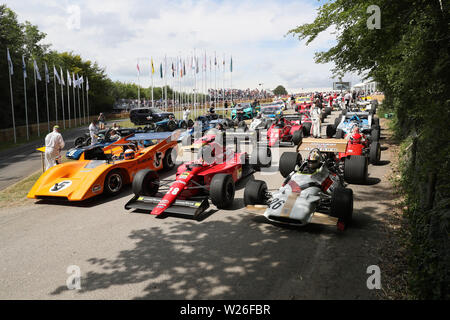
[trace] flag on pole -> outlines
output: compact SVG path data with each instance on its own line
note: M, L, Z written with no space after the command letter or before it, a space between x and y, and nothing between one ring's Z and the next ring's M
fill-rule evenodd
M153 60L151 57L151 66L152 74L156 73L155 72Z
M45 75L46 83L50 83L50 79L49 72L46 62L44 63Z
M87 77L86 84L86 91L89 91L89 84L88 79Z
M7 57L9 69L10 75L13 75L14 73L13 65L10 55L9 48L7 48Z
M34 71L35 69L37 79L40 81L42 80L40 74L39 69L37 65L36 61L35 59L33 63L34 65Z
M76 74L72 73L72 78L73 88L75 89L77 86L76 82L75 75Z
M53 69L54 75L55 78L56 76L56 80L57 78L59 84L61 85L61 80L59 76L57 71L56 70L55 65L54 67L54 71Z
M65 86L64 78L62 69L60 66L60 74L62 85Z
M199 68L198 57L196 57L196 71L197 75L199 72Z
M217 65L217 61L216 54L215 55L215 61L214 65Z
M162 63L160 63L160 77L163 78L163 70Z
M67 82L69 87L72 86L72 83L69 71L67 69Z
M173 78L175 75L175 68L173 62L172 63L172 74Z
M233 72L233 61L231 56L230 67L230 72Z
M23 66L23 74L24 78L27 78L26 65L24 59L24 55L22 55L22 60L23 64L22 68Z
M138 74L140 74L140 70L139 63L137 63L137 68Z

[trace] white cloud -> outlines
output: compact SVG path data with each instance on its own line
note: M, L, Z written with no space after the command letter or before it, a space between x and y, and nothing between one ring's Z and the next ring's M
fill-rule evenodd
M322 35L308 47L302 42L291 36L285 36L287 31L303 23L314 21L316 2L304 0L291 2L267 0L219 1L206 0L196 1L189 0L171 1L154 0L148 1L140 0L120 1L102 0L90 1L86 0L72 1L41 0L13 1L6 0L6 4L18 13L20 20L28 20L47 33L47 39L59 51L73 51L106 67L108 73L113 80L136 82L136 62L140 58L141 73L141 85L150 86L150 57L154 57L156 69L166 53L170 57L193 55L194 47L198 56L206 51L209 57L216 51L221 64L222 55L226 54L226 86L230 85L229 60L233 54L233 87L246 88L257 88L259 83L264 83L264 88L273 88L280 83L291 91L297 91L302 88L319 87L330 87L332 82L329 65L318 65L314 63L314 52L330 46L335 37L329 32ZM77 5L81 8L80 30L69 30L66 25L68 18L67 8L72 5ZM222 87L223 80L219 71L217 79ZM161 85L159 78L155 74L155 85ZM356 82L356 77L352 77L349 81Z

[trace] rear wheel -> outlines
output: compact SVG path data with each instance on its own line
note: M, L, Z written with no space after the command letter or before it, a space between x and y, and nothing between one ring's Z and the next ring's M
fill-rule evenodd
M194 126L194 121L191 119L190 118L187 122L188 127L190 128Z
M167 150L163 159L163 166L164 170L168 171L174 168L175 167L176 151L176 150L171 148Z
M339 129L338 129L336 133L336 138L338 139L340 139L344 138L344 134L343 130Z
M165 131L164 127L160 126L157 126L156 128L156 132L164 132Z
M337 127L341 121L341 116L340 116L336 118L334 122L335 127Z
M83 146L83 145L85 141L85 137L77 137L74 142L74 147L78 147Z
M303 123L303 136L307 137L310 136L311 129L312 125L310 122L307 122Z
M244 202L245 206L249 205L262 204L260 205L265 204L266 200L267 186L266 182L259 180L253 180L248 182L245 188L244 193Z
M303 134L302 130L299 130L295 131L292 138L292 143L293 141L294 145L298 145L302 142Z
M187 124L183 119L180 123L180 128L185 129L187 129L188 125Z
M122 189L123 185L123 178L122 173L118 170L114 170L110 172L109 172L105 179L104 190L107 194L111 195L115 195L119 193Z
M301 154L296 152L285 152L281 155L279 165L279 170L283 177L286 178L290 173L294 171L297 165L301 165L302 159Z
M338 224L343 222L344 228L350 225L352 219L353 207L353 192L351 189L340 187L335 190L332 195L331 206L331 210L330 215L338 218Z
M368 171L368 162L366 157L357 155L353 155L345 159L344 168L344 179L349 183L359 184L363 184L367 181Z
M135 176L132 185L132 190L135 195L140 196L154 196L158 192L160 184L159 178L156 172L152 170L148 169L143 169L138 172Z
M227 208L231 206L233 202L235 193L235 185L231 175L225 174L216 174L212 179L210 185L210 197L212 202L218 209L222 209Z
M327 125L326 129L326 133L328 138L332 138L335 135L336 131L336 127L333 125Z
M167 129L168 127L169 131L173 131L177 129L178 127L177 123L175 123L177 122L173 120L169 120L168 124L167 122Z
M381 155L381 147L379 143L379 142L375 141L377 142L372 142L370 146L370 150L369 155L371 165L372 164L376 164L380 161Z
M376 127L376 126L372 128L371 133L371 137L370 135L371 141L379 141L380 135L380 131L379 127Z

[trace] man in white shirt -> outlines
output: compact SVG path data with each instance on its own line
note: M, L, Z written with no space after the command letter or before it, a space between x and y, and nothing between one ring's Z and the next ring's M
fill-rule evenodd
M312 107L311 112L312 127L311 128L311 135L315 138L321 138L321 110L319 107L319 103L320 103L319 99L316 99L316 100Z
M91 139L91 145L93 145L98 143L98 134L99 130L97 126L98 121L97 120L93 120L89 127L89 131Z
M60 151L64 148L65 144L61 134L60 134L58 125L55 125L52 132L47 135L45 139L45 171L54 166L57 165L57 159L60 158Z
M184 109L183 116L183 120L187 123L189 119L190 111L188 107L185 107Z
M344 97L346 109L347 107L347 110L352 99L352 94L349 92L347 92Z

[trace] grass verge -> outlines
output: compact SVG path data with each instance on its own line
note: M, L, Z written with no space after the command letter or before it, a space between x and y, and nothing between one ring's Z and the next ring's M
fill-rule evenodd
M33 201L33 200L25 198L29 191L43 172L39 171L5 189L0 191L0 207L5 208L16 206L25 205Z

